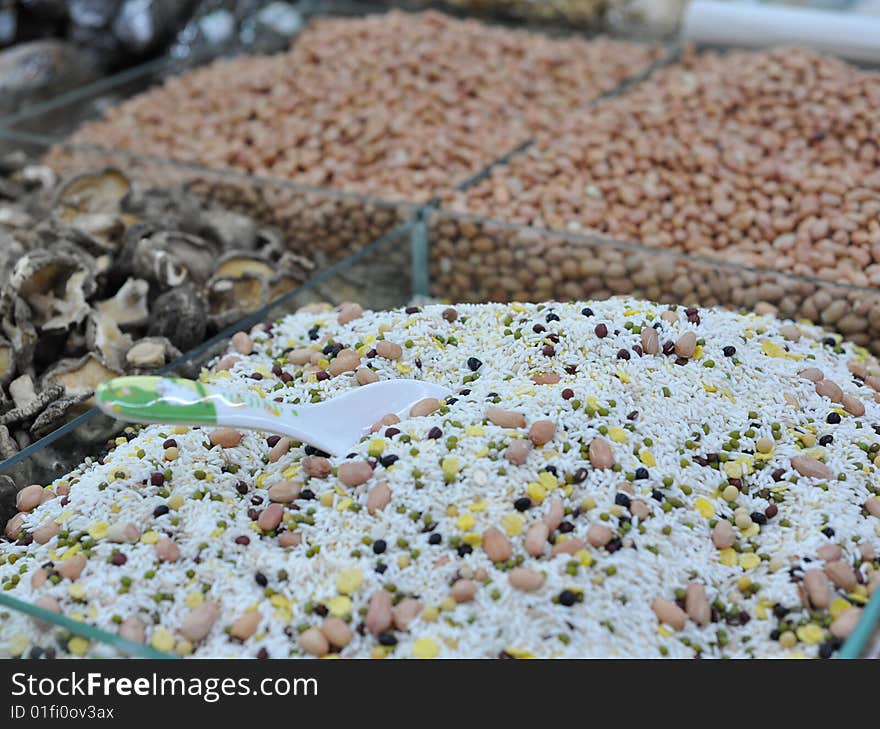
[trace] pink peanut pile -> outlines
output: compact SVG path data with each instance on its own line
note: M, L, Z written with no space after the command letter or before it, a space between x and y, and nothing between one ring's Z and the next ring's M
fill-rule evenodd
M103 121L86 125L74 139L133 151L358 192L420 202L452 187L539 131L554 129L562 118L658 59L660 48L610 40L558 39L453 19L437 13L410 14L393 12L359 19L327 19L315 21L284 54L223 60L176 78L111 110Z
M681 63L659 71L625 94L601 103L597 109L572 115L549 133L539 129L537 145L467 192L449 195L449 207L457 211L483 214L513 222L570 231L597 232L625 240L853 284L878 286L880 277L880 74L857 69L827 56L800 49L784 48L765 52L686 54Z

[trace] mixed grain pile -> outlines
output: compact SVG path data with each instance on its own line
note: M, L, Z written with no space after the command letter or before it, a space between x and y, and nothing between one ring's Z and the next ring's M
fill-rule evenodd
M330 458L285 438L256 433L149 426L109 444L107 452L52 483L23 490L0 555L1 586L13 596L178 655L279 657L340 652L344 656L830 656L852 630L868 597L880 585L880 377L867 353L811 327L712 309L680 309L632 299L588 303L434 306L376 313L349 304L336 311L309 310L235 336L231 349L204 379L288 403L315 402L380 379L423 378L454 390L446 402L422 401L403 422L377 411L378 427L344 458ZM88 654L95 648L82 638L56 635L13 613L0 630L0 651L8 655Z
M659 58L660 48L609 40L557 39L452 19L437 13L411 14L395 12L359 19L317 19L298 39L288 53L223 60L180 76L109 111L104 120L84 126L74 140L268 176L421 203L457 184L531 137L535 131L552 129L564 118Z

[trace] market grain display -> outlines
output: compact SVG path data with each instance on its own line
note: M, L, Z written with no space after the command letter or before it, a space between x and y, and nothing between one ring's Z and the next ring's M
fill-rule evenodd
M379 380L414 378L442 384L456 393L444 401L420 402L404 420L377 411L374 431L340 459L280 436L178 426L133 428L67 475L22 490L0 561L2 589L31 603L181 656L505 657L550 656L731 657L835 654L880 583L877 553L880 543L880 370L875 359L815 328L756 315L622 299L602 302L411 307L387 312L363 312L357 305L312 309L241 332L202 380L285 403L318 402ZM76 635L60 646L25 615L5 616L0 649L13 656L43 650L82 656L101 649Z

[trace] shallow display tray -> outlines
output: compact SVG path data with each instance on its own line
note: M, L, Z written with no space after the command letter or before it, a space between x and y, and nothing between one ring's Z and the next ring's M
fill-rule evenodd
M301 286L287 293L274 303L255 312L162 369L160 373L189 378L196 377L206 364L227 348L229 339L236 331L245 330L260 322L278 319L306 304L325 301L326 297L322 292L335 292L346 300L359 301L365 308L386 309L406 305L410 297L410 231L408 225L402 227L365 247L344 262L329 267ZM121 433L125 426L94 408L0 464L0 473L13 477L19 483L47 483L71 470L86 458L97 454L101 446ZM146 645L137 644L96 628L83 621L76 621L14 598L0 590L0 631L15 630L16 621L38 619L52 627L43 632L41 650L66 644L71 635L78 635L89 641L88 655L95 657L129 656L136 657L169 657Z
M880 354L880 289L855 286L763 268L752 268L728 261L617 241L597 235L580 234L513 224L476 216L433 210L423 216L425 231L416 233L420 259L429 261L428 293L452 301L484 301L601 299L619 295L633 296L665 303L774 311L784 318L811 320L874 352Z

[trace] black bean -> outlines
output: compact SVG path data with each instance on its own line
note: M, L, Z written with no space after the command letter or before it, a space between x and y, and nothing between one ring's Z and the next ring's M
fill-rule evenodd
M386 551L387 545L386 540L379 539L374 541L372 547L374 553L378 555L383 553Z
M163 448L167 449L168 448L177 447L177 441L174 439L168 439L163 442Z
M438 439L443 435L442 431L439 427L435 426L428 431L427 437L430 439Z
M736 347L729 345L722 348L722 352L725 357L733 357L736 353Z
M390 633L387 632L379 634L378 639L379 643L384 646L393 646L397 645L398 641L396 637Z
M307 488L302 490L300 493L300 498L304 500L314 500L316 497L315 493L310 489Z
M588 307L585 307L585 308L581 310L581 314L586 317L590 317L594 316L594 313L592 309Z
M558 600L559 604L569 607L573 605L577 602L577 595L573 592L569 590L564 590L558 594Z
M767 523L767 516L761 512L755 511L750 514L752 521L760 525L763 525Z
M438 533L432 533L428 539L429 544L434 545L440 544L442 540L442 536Z
M382 456L379 461L383 467L387 468L394 464L395 462L399 460L399 456L392 454L387 454L389 455Z
M560 320L559 316L552 312L546 316L546 320L548 323L554 321L560 321Z
M631 504L631 500L627 494L623 493L617 493L615 496L615 504L622 506L626 508L629 508Z
M629 360L630 358L630 354L628 350L624 349L620 349L617 353L617 358L620 359L625 360Z
M649 478L649 473L647 469L643 467L638 467L635 472L635 480L643 480Z
M542 324L535 324L532 329L533 329L533 332L537 333L541 333L547 330L546 329Z
M280 440L280 436L276 435L272 435L266 438L267 444L270 448L275 446Z
M480 369L482 365L482 361L475 357L470 357L467 361L467 366L471 371L475 372Z
M532 507L532 502L530 498L526 497L522 497L515 500L514 504L514 508L518 511L523 512L527 510Z
M153 517L157 518L169 513L170 510L168 506L163 504L156 507L153 512Z
M583 468L578 468L575 472L572 478L574 483L579 483L583 482L586 478L588 474L587 469Z
M376 567L373 570L379 574L384 574L387 569L387 564L383 563L379 562L381 563L377 563Z
M833 436L829 435L824 435L820 437L818 442L820 446L825 446L829 445L833 443Z
M457 548L457 552L460 557L463 557L473 552L473 548L467 544L462 544Z
M831 538L835 535L835 530L830 527L826 527L821 530L821 531L826 537Z
M839 414L835 412L830 412L826 418L826 422L830 424L838 424L841 422L841 418Z
M267 577L261 572L257 572L255 575L255 580L257 584L261 587L266 587L268 583Z

